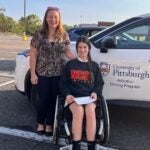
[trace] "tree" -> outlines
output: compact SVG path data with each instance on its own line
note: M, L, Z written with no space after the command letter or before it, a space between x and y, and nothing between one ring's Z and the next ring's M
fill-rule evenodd
M16 23L13 19L13 18L6 16L2 13L0 13L0 31L7 32L13 32L14 27Z
M22 34L24 30L24 28L20 23L16 23L14 27L14 28L13 32L18 34L22 35Z
M26 32L27 35L32 35L35 31L36 30L41 26L42 22L38 16L34 14L29 15L27 16L25 21L24 22L24 17L21 17L18 22L14 20L13 19L13 18L7 16L6 17L4 13L5 9L1 8L0 9L0 31L3 32L11 32L19 34L23 34L23 32ZM72 27L73 26L64 25L64 27L66 31Z
M20 24L23 28L25 26L25 22L26 20L26 34L31 35L36 31L34 30L37 30L41 25L41 21L37 15L33 14L30 15L26 17L26 19L24 22L24 17L21 17L19 21Z
M13 19L13 18L7 16L5 17L4 30L6 32L13 32L14 30L15 25L16 23Z
M68 29L72 28L72 26L67 26L69 25L64 24L64 28L66 32Z
M0 31L3 31L3 28L4 24L3 26L5 18L4 14L0 12Z
M0 8L0 12L5 12L5 9L4 8Z

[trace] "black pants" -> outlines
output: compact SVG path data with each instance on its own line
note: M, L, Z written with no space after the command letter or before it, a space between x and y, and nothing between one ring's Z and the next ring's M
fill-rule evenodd
M55 108L57 96L59 92L59 84L60 76L54 77L47 77L39 76L38 79L38 87L39 101L37 113L37 122L41 124L52 125L53 127L54 122Z

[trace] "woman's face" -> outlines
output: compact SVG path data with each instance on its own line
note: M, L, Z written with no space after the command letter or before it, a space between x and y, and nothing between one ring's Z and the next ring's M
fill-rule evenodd
M49 28L55 28L59 25L59 21L60 17L59 16L59 12L55 10L49 10L47 14L46 20L48 24Z
M78 58L79 57L85 59L89 58L88 57L89 48L87 44L83 42L79 42L77 49Z

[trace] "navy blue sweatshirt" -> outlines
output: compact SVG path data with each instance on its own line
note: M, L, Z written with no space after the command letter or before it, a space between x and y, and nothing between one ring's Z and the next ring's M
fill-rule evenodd
M93 61L91 61L91 69L94 76L94 80L95 81L91 82L91 76L89 66L89 62L82 62L77 59L73 59L73 60L68 61L64 68L60 81L60 91L62 96L65 97L68 95L73 95L71 96L77 97L90 96L92 92L94 92L98 95L102 93L103 83L104 85L103 79L101 74L100 69L98 66L98 64Z

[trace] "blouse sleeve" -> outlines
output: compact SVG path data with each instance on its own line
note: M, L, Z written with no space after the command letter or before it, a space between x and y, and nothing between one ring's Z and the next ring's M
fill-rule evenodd
M35 31L35 32L32 37L30 45L35 48L37 49L39 45L39 35L38 31Z
M65 32L65 45L70 45L70 41L69 36L67 32Z

